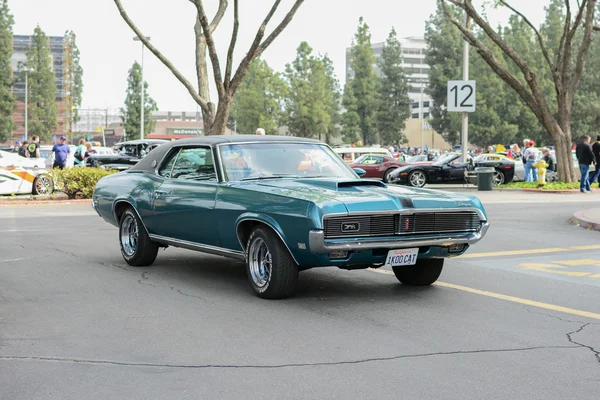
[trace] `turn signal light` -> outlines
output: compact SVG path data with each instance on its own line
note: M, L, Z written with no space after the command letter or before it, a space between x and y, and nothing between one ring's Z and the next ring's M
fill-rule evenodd
M454 244L449 247L449 252L452 253L462 252L464 248L465 245L463 244Z
M330 253L329 254L329 258L332 259L343 259L347 258L348 254L348 251L344 251L338 250L339 251L334 251Z

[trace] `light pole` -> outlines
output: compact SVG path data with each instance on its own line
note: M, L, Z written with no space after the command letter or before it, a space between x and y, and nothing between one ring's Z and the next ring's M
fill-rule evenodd
M29 140L28 139L28 70L25 70L25 117L25 122L24 126L25 132L25 141Z
M467 161L468 132L468 112L462 112L462 125L461 134L462 150L461 161L465 164ZM463 80L466 81L469 79L469 46L468 42L464 39L463 48ZM470 20L469 15L465 15L465 28L469 31Z
M145 87L143 70L144 72L144 48L145 46L143 42L142 43L141 68L141 104L140 127L140 139L144 140L144 110L145 108L144 97ZM135 41L141 41L137 36L132 39ZM150 40L150 37L146 37L147 40Z

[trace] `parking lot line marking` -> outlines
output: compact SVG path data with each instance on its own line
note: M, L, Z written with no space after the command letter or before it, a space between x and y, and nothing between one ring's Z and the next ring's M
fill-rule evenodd
M573 246L561 248L552 248L530 249L515 250L505 251L491 252L469 253L456 257L458 258L474 258L497 257L517 255L522 255L564 252L575 250L593 250L600 249L600 245L583 245L579 246Z
M526 299L478 289L468 287L444 282L437 281L434 285L453 289L470 293L521 304L563 313L600 320L600 314L546 303ZM392 271L377 269L370 269L370 271L390 275L395 275Z
M541 249L531 249L515 250L507 251L491 252L473 253L469 253L456 257L459 258L476 258L493 257L497 257L515 255L522 255L535 254L548 253L565 252L571 250L568 248L543 248Z
M600 249L600 245L583 245L581 246L571 246L570 249L579 250L589 250Z

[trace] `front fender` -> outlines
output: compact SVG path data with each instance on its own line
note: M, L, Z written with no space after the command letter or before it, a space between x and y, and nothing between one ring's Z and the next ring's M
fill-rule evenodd
M270 227L279 237L298 266L303 266L308 261L304 259L308 256L306 249L300 250L293 246L290 246L289 237L285 232L281 225L271 216L254 212L247 212L238 217L235 223L237 237L243 250L246 244L242 242L239 226L246 221L252 221L262 223Z

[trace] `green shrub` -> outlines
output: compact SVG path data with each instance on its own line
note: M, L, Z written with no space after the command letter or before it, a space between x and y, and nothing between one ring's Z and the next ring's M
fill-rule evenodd
M51 170L48 174L54 182L56 190L65 193L69 199L74 199L78 197L85 198L91 198L95 187L98 181L103 177L116 173L118 171L97 168L75 167L76 168L55 169Z
M557 182L547 182L546 185L541 186L536 182L513 182L507 184L502 187L505 188L527 188L547 190L568 190L579 189L580 183L578 182L571 183Z

